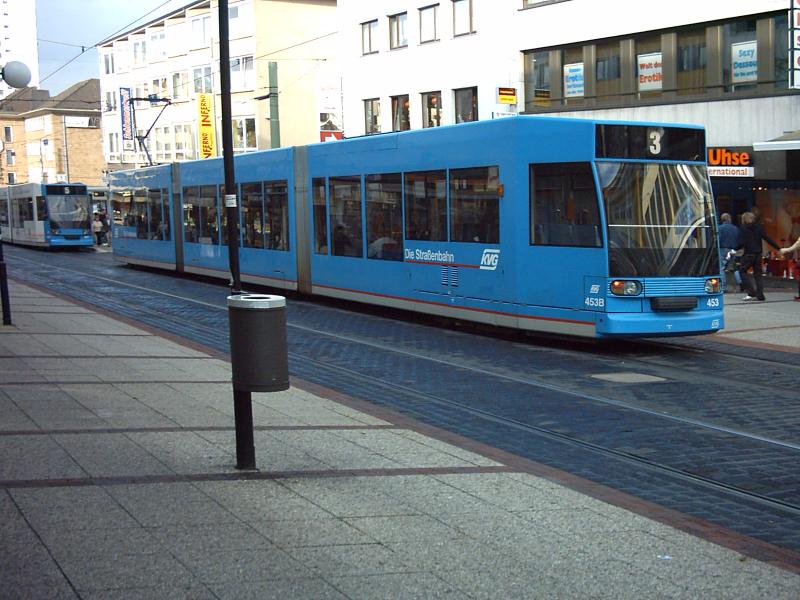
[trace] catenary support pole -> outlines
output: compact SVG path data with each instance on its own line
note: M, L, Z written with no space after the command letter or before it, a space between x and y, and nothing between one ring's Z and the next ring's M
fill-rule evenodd
M9 293L8 289L6 265L4 259L2 238L0 235L0 302L2 302L2 313L3 325L12 325L11 317Z

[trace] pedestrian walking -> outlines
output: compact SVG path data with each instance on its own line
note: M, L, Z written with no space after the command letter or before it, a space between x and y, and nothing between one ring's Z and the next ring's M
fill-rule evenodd
M736 283L741 291L742 287L741 277L737 269L735 269L735 252L738 245L740 232L738 227L732 223L732 219L730 213L723 213L720 217L720 224L718 232L720 254L721 276L722 281L725 282L725 291L728 291L727 279L727 273L732 273Z
M743 254L739 270L741 278L746 290L746 296L742 299L746 301L764 301L762 262L762 240L777 250L781 248L764 232L762 224L756 221L756 216L751 212L744 212L741 218L742 223L737 249L742 248ZM752 269L752 275L748 274L748 269Z
M795 276L798 282L798 292L794 299L796 301L800 301L800 235L797 239L791 246L780 248L779 250L782 255L786 255L795 252L797 253L795 257Z
M103 225L99 213L95 212L94 215L94 219L92 223L92 230L95 238L95 242L98 246L102 245L103 241Z

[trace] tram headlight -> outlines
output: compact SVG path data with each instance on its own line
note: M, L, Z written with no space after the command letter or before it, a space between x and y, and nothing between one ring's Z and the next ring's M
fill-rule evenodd
M705 281L704 289L707 293L711 294L720 293L720 278L711 278Z
M641 282L628 280L612 280L610 288L612 293L621 296L635 296L640 294L642 290Z

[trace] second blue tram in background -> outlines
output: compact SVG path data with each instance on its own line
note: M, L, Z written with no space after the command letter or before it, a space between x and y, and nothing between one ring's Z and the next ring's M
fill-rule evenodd
M714 206L706 165L705 131L699 127L523 116L242 154L234 159L240 218L241 280L308 294L327 296L526 330L594 337L706 334L724 327ZM221 158L111 173L112 200L123 221L114 231L114 255L124 262L229 278Z
M91 207L91 199L86 185L61 183L28 183L0 187L0 233L4 242L23 245L53 248L92 246L94 241L91 225L92 216Z

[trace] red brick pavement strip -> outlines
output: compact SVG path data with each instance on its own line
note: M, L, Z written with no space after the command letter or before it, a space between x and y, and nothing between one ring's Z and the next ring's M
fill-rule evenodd
M800 573L800 552L782 548L741 534L724 527L655 504L566 472L501 450L445 430L416 421L394 411L307 381L292 377L291 384L300 389L342 404L393 424L462 448L503 464L512 471L523 472L540 477L591 497L651 519L738 552L742 554L794 573ZM198 343L138 322L102 308L70 298L25 282L19 283L59 297L114 319L194 350L205 353L226 362L230 360L228 355ZM796 352L800 350L788 347L741 340L719 340L727 343L752 347Z

